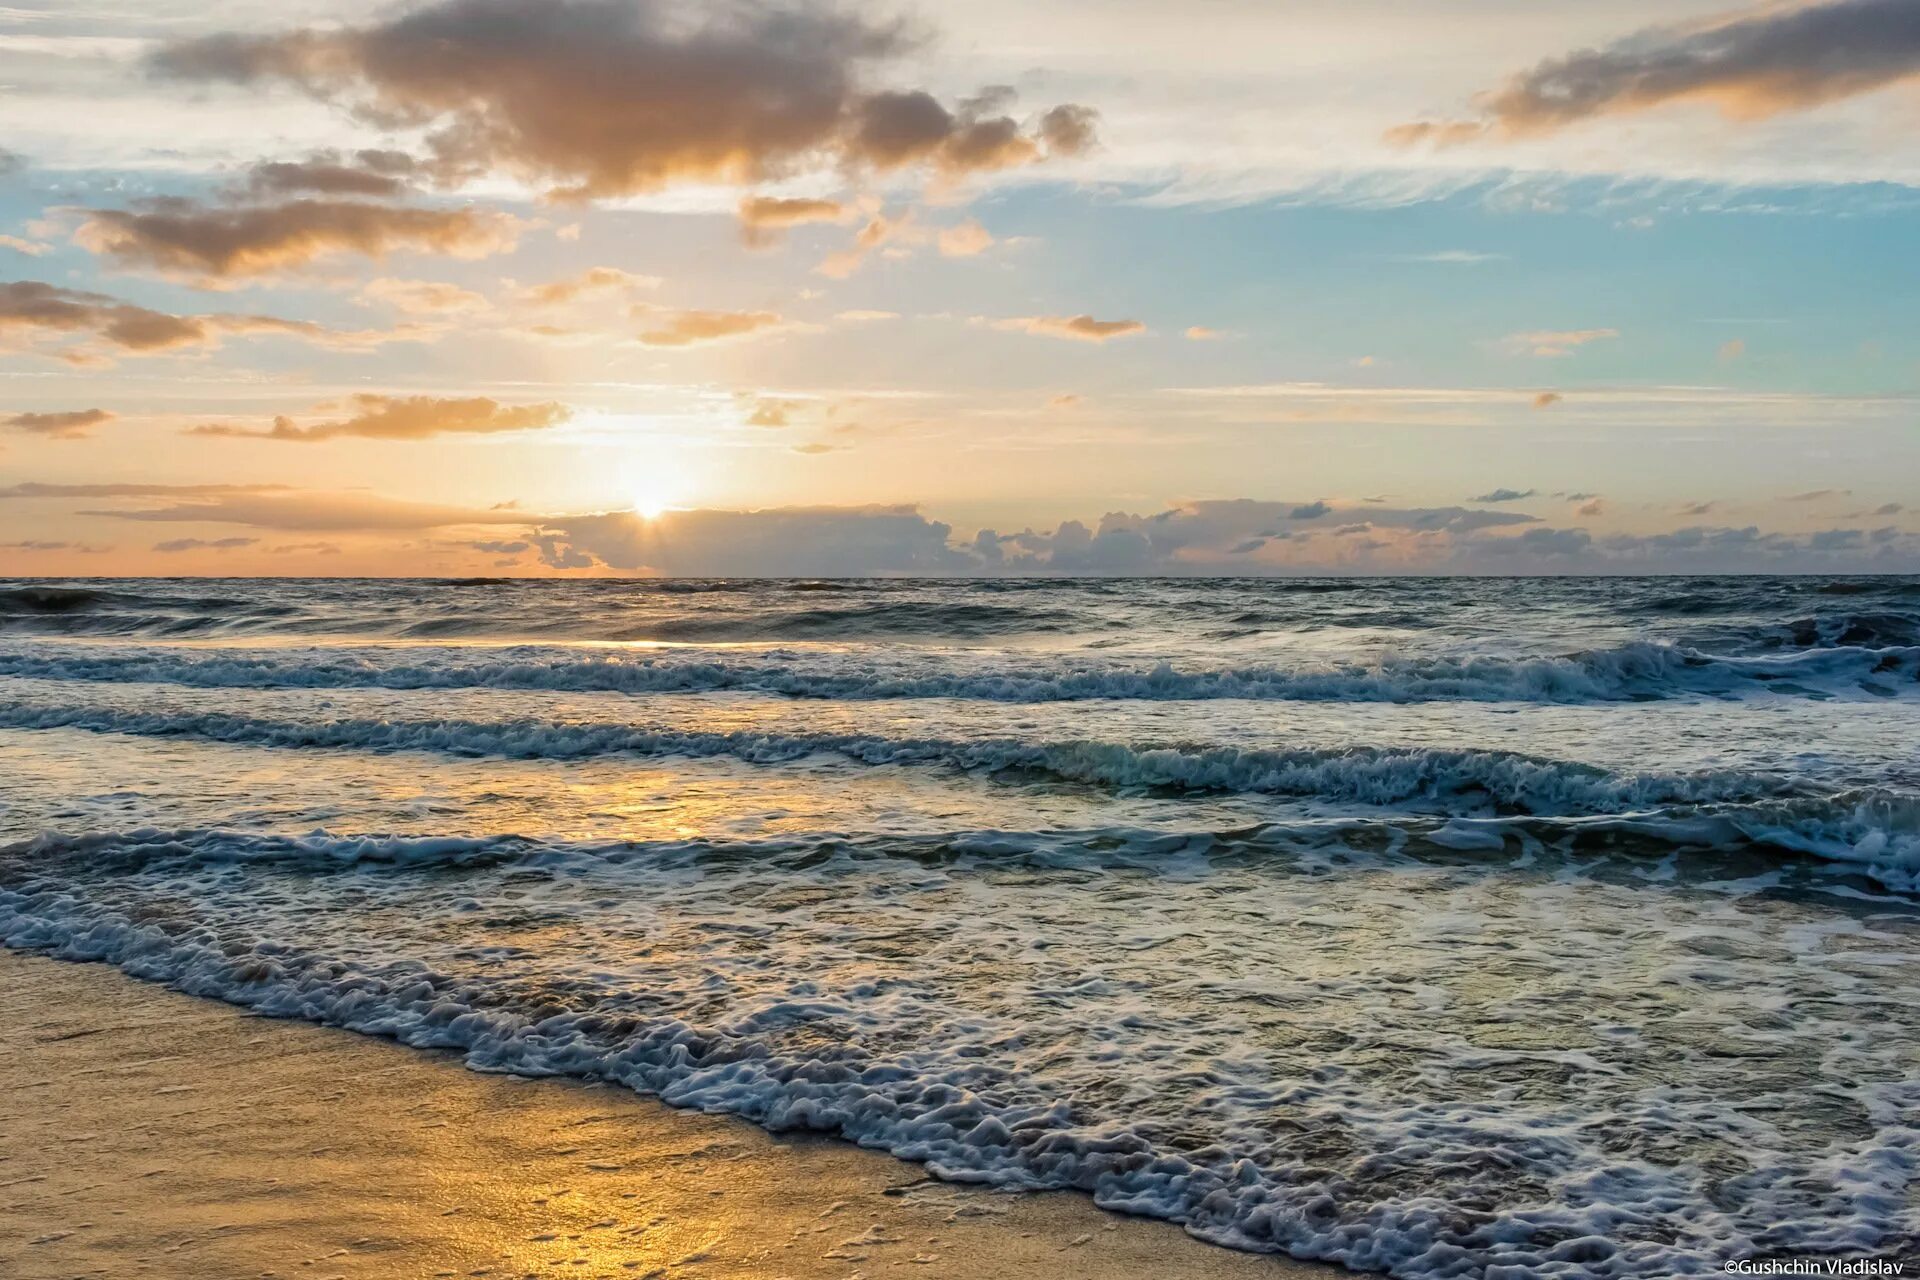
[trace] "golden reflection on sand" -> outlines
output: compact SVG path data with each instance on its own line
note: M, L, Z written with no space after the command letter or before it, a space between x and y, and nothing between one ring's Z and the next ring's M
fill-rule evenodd
M0 1021L15 1038L0 1066L0 1274L11 1280L60 1280L83 1275L199 1280L455 1277L847 1280L852 1275L1067 1280L1150 1275L1226 1280L1335 1275L1332 1269L1214 1249L1164 1224L1107 1216L1080 1195L1011 1196L927 1181L918 1167L826 1139L773 1137L740 1121L672 1110L617 1088L479 1075L436 1057L340 1031L247 1017L234 1008L140 983L109 969L0 952Z

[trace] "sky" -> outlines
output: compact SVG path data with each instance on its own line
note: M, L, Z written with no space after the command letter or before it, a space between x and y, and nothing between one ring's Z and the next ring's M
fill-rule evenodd
M0 573L12 575L670 575L1920 572L1920 2L1657 0L977 0L964 6L628 0L202 0L18 0L0 7Z

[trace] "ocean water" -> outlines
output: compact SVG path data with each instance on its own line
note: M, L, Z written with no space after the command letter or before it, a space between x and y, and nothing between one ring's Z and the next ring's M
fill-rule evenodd
M1912 1253L1920 1227L1920 578L830 582L168 581L0 582L0 939L262 1010L460 1052L474 1069L595 1078L779 1129L816 1129L923 1162L940 1178L1090 1191L1104 1206L1177 1220L1202 1239L1412 1277L1704 1275L1731 1257Z

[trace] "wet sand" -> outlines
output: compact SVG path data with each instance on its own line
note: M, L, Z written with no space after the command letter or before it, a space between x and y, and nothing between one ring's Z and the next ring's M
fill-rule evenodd
M1077 1194L1013 1195L928 1181L919 1167L826 1139L769 1135L739 1120L674 1110L614 1087L474 1074L447 1058L328 1028L252 1017L238 1009L137 981L110 969L0 951L0 1275L19 1280L96 1276L215 1280L266 1277L732 1277L848 1280L889 1275L1024 1280L1191 1277L1195 1280L1335 1279L1339 1269L1229 1251L1195 1241L1172 1225L1108 1215Z

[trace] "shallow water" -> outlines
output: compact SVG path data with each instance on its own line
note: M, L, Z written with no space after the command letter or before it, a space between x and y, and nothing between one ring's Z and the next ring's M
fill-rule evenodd
M460 1050L476 1068L598 1077L779 1128L814 1127L923 1161L944 1177L1087 1189L1108 1206L1177 1219L1207 1239L1414 1276L1695 1274L1756 1252L1898 1253L1920 1232L1920 579L1218 581L1214 582L130 582L0 585L0 935L262 1009Z

